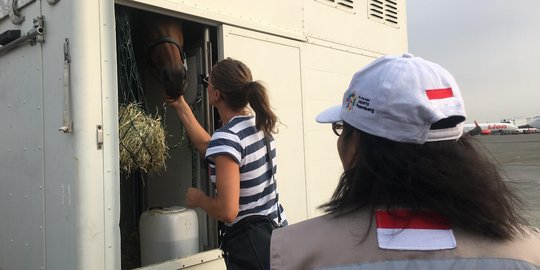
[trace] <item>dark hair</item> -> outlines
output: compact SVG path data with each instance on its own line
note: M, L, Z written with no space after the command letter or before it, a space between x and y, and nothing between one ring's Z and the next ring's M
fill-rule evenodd
M435 211L445 217L455 226L469 232L490 237L494 239L512 239L517 232L524 232L522 225L528 224L520 212L524 203L503 180L497 166L475 147L478 143L467 134L457 140L426 143L422 145L396 142L368 134L344 123L343 142L346 143L353 139L357 139L357 149L353 165L342 174L337 187L330 201L320 207L326 212L334 213L338 216L345 215L364 208L371 209L373 215L374 207L384 207L388 208L405 207L413 209L427 209ZM359 136L352 136L355 132Z
M263 131L268 134L273 133L278 133L275 127L278 120L271 108L267 91L263 84L259 81L252 81L252 77L250 69L240 61L228 58L217 63L213 68L211 74L212 83L220 92L225 102L233 109L239 110L244 108L249 104L256 114L256 128Z

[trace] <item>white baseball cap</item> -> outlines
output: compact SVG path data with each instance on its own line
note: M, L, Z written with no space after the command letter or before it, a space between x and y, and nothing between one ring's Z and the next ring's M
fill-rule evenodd
M379 58L355 73L347 90L344 94L342 104L325 110L317 116L316 121L320 123L331 123L343 121L356 128L369 134L399 142L422 144L426 142L458 139L463 133L463 123L466 117L464 105L458 85L452 75L439 65L407 53L400 56L384 56Z

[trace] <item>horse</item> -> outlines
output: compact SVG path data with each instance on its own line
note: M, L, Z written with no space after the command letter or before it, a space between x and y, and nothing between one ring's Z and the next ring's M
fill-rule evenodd
M186 54L184 48L184 34L182 24L179 20L171 17L148 13L137 15L136 21L138 21L135 35L138 36L138 43L140 44L139 55L143 73L147 68L150 73L159 83L168 97L176 98L183 94L187 85L187 69Z

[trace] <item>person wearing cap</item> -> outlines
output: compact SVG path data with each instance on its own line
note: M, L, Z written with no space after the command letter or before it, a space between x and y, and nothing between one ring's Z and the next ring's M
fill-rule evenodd
M271 246L271 269L540 269L540 232L528 224L522 215L523 202L504 181L496 166L477 147L473 138L463 134L463 123L466 118L465 108L459 88L452 75L439 65L410 54L402 56L383 56L355 73L340 105L321 112L316 120L321 123L330 123L338 137L337 148L344 169L332 198L321 207L327 214L273 231Z

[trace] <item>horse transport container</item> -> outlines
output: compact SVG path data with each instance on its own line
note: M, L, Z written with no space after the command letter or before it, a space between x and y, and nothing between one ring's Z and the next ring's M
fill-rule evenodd
M173 215L181 215L186 188L196 186L211 195L214 191L208 180L208 170L202 156L194 151L175 112L163 106L164 85L141 52L152 45L136 37L153 18L170 18L183 25L184 41L182 50L187 68L185 96L198 119L211 134L219 125L219 117L208 104L200 81L219 60L229 57L241 60L250 67L255 79L264 81L269 91L271 103L281 122L276 136L279 191L289 222L294 223L319 215L318 206L330 198L342 169L335 145L336 138L326 126L315 123L314 118L319 111L339 102L354 72L383 54L400 54L407 51L406 1L382 0L275 0L271 1L165 0L0 0L0 117L2 125L0 134L0 269L226 269L218 245L218 223L199 209L190 209L190 218L166 219L155 222L143 213L157 209L173 209ZM166 133L167 156L166 169L154 174L138 170L125 172L121 164L120 108L131 99L139 102L147 115L158 116ZM156 241L165 230L171 232L167 245L173 250L179 246L183 252L142 264L141 258L148 244ZM153 218L169 215L166 211Z

